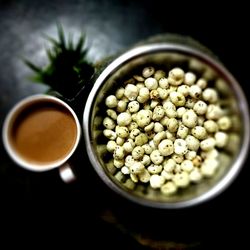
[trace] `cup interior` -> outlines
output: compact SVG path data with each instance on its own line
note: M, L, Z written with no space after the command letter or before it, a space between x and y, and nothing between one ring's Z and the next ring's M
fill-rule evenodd
M55 97L41 94L27 97L16 104L8 114L5 120L3 128L3 139L6 150L14 161L19 165L29 170L40 172L55 168L66 162L73 153L79 141L81 128L77 116L68 104ZM72 140L70 144L63 148L57 141L61 141L63 137ZM67 132L64 132L64 125L62 121L67 122ZM71 139L65 135L70 132L75 136ZM27 158L27 154L30 152L36 155ZM27 148L21 149L21 142L23 146L32 145ZM28 131L27 135L20 131ZM69 124L71 124L71 131L69 131ZM52 128L56 129L53 134ZM48 116L44 116L47 111ZM63 130L63 134L58 134ZM53 156L48 153L53 153Z
M227 187L238 174L246 156L249 141L248 108L247 102L238 82L234 78L227 70L217 59L198 50L187 46L172 44L152 44L138 47L124 54L111 63L101 74L96 81L87 101L84 113L84 128L87 151L92 164L95 169L104 182L112 189L128 199L141 204L154 207L167 208L175 208L184 207L196 204L209 199L218 194ZM169 196L163 195L159 190L153 189L148 185L136 184L133 190L127 188L125 184L128 178L124 175L121 182L114 178L120 169L109 171L107 165L112 155L107 151L106 146L108 140L104 137L103 132L104 128L102 123L106 113L105 99L108 95L113 94L118 87L132 76L141 72L143 68L151 65L157 69L162 69L167 72L175 67L180 67L186 72L191 71L195 73L197 78L202 77L208 81L209 86L216 87L223 105L227 110L227 114L231 117L233 125L229 133L229 142L226 148L220 153L219 158L220 167L216 174L212 178L206 179L200 183L192 185L185 189L180 189L175 195Z

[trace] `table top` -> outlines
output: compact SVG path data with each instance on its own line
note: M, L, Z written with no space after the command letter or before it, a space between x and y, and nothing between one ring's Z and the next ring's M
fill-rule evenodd
M235 243L239 248L248 242L241 235L241 223L249 219L246 190L248 182L249 171L247 167L249 159L237 178L228 189L212 201L191 209L171 211L143 208L131 203L118 196L102 183L91 166L83 152L78 152L81 165L76 168L79 178L77 182L69 185L64 184L60 179L57 170L37 174L20 169L10 159L4 149L1 140L0 147L0 221L6 221L0 224L6 234L17 236L31 235L38 242L45 245L54 243L58 247L68 243L71 247L88 245L112 249L204 249L216 246L225 247ZM0 1L0 127L9 109L20 99L29 95L46 91L46 86L32 83L29 78L32 72L23 62L22 58L27 58L39 65L45 65L46 61L45 49L47 44L42 34L56 36L56 22L60 22L67 33L78 34L83 31L87 37L88 57L90 61L96 62L127 49L134 44L151 36L163 33L173 33L191 36L213 51L240 83L246 94L249 80L248 64L245 63L250 55L249 38L244 37L249 17L243 14L246 8L242 5L232 7L234 12L205 3L208 14L201 8L197 10L189 4L173 3L166 1L164 6L160 1L127 0L115 1L111 0L71 1L58 0L52 1L22 0L24 1ZM20 242L24 246L33 246L31 241L23 238ZM82 141L78 151L85 147ZM23 225L27 226L24 232ZM238 16L234 18L236 11Z

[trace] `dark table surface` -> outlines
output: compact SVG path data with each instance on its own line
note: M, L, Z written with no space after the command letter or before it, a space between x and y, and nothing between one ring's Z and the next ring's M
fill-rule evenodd
M229 188L214 200L194 208L177 211L158 211L137 206L126 201L109 190L99 179L84 155L84 142L78 149L77 170L79 178L75 184L66 185L61 181L56 170L39 174L29 172L18 167L11 161L0 142L0 227L0 244L11 235L11 240L7 240L9 246L16 243L22 246L35 248L39 246L69 246L73 249L86 247L90 243L91 248L128 249L147 249L151 247L155 249L215 249L226 248L233 245L240 249L249 244L241 226L249 220L249 210L247 188L249 181L248 159L239 176ZM89 60L96 62L106 57L117 53L150 36L162 33L175 33L191 36L212 50L237 79L246 93L249 80L249 74L250 40L245 35L248 29L249 16L245 13L247 9L243 4L224 5L220 7L209 2L202 2L197 6L186 3L167 1L110 0L102 1L93 0L49 1L28 0L18 1L0 1L0 127L8 110L20 99L31 94L45 92L46 86L33 84L28 78L32 73L24 64L21 58L27 58L41 66L46 64L45 49L47 45L41 34L56 36L56 22L61 22L66 33L71 32L77 36L81 31L86 32Z

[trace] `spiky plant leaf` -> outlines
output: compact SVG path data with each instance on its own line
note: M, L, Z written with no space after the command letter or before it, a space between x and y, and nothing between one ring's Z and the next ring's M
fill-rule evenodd
M94 68L91 63L88 62L86 58L87 54L87 49L84 49L85 39L86 37L82 34L79 39L75 46L73 42L73 35L69 34L67 42L66 40L62 26L59 24L57 25L58 33L58 40L48 36L46 36L47 41L48 41L52 44L51 48L46 50L47 55L49 62L47 66L43 68L38 67L31 62L27 60L25 60L26 65L32 69L36 74L33 78L33 80L42 82L47 85L53 90L58 92L64 96L68 98L72 98L90 79L94 72Z

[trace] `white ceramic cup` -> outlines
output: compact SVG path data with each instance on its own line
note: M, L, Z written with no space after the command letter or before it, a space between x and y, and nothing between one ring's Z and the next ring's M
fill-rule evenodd
M2 134L3 138L3 143L8 153L14 162L20 166L27 170L38 172L42 172L50 170L57 168L59 169L59 173L63 181L67 183L71 182L76 179L76 177L68 161L75 151L79 143L81 135L81 127L78 119L74 111L68 104L61 100L56 97L51 96L42 94L33 95L23 99L19 102L10 110L5 119L3 126ZM76 135L72 144L71 148L63 156L56 160L49 162L35 162L31 161L22 155L12 143L12 136L13 125L21 114L21 113L37 104L43 105L43 103L55 105L71 115L75 124L76 131ZM26 139L29 140L29 138Z

